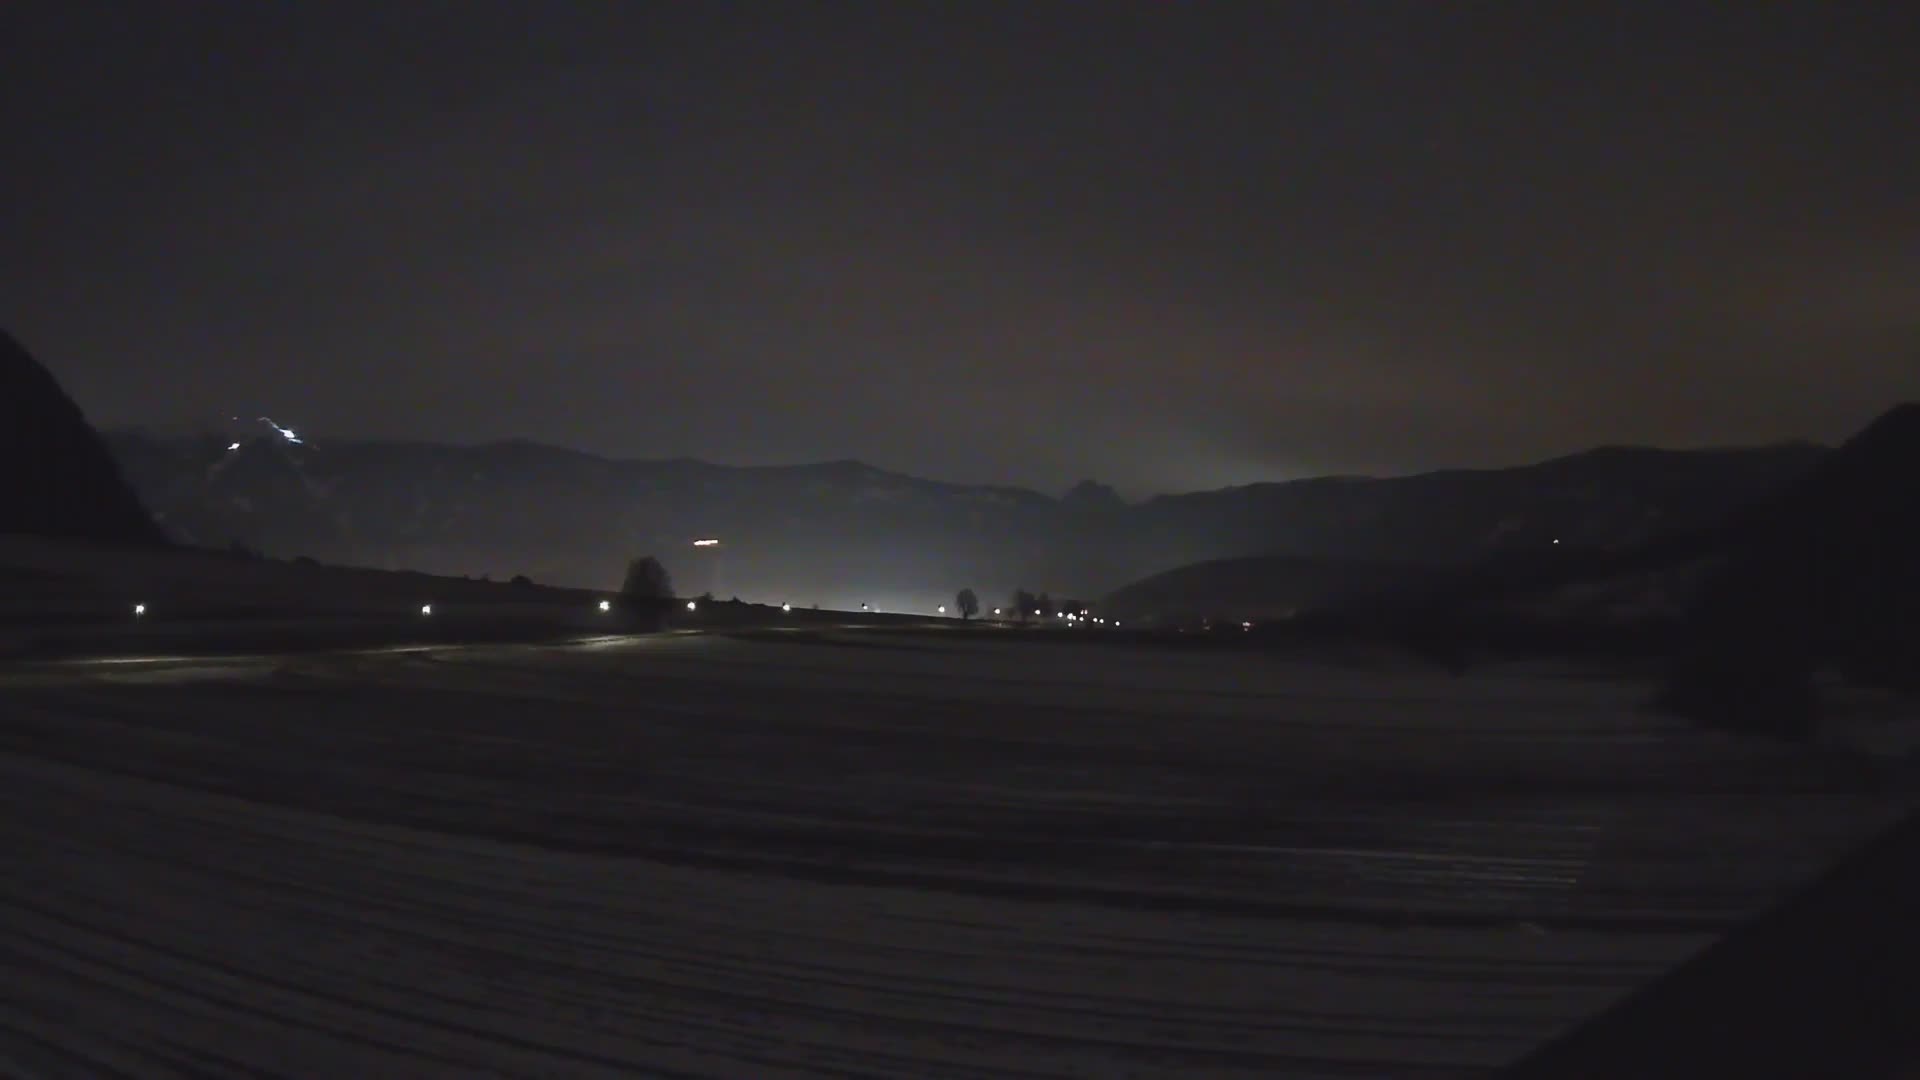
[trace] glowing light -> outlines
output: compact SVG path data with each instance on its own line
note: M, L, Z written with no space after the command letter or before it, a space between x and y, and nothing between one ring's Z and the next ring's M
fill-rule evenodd
M1042 612L1037 609L1033 612L1033 616L1038 617L1042 616Z
M611 611L611 604L609 600L602 599L598 604L598 608L602 613Z
M423 617L432 615L433 609L431 604L423 604L420 609L420 613Z
M697 609L697 605L696 601L690 600L685 604L688 611L694 611Z
M945 605L941 605L937 607L937 613L942 614L946 614L946 609Z
M1002 613L1002 609L997 607L992 610L993 616L1000 616Z
M714 538L701 538L693 541L693 546L700 547L709 547L719 545L720 541Z
M226 448L228 452L237 451L242 445L239 441L233 442Z
M1243 631L1250 631L1254 625L1250 622L1243 622L1241 624Z
M789 603L783 603L782 608L782 612L790 613L792 609L792 605Z
M282 427L268 417L260 416L259 420L265 423L285 439L288 443L299 445L302 441L291 428Z
M145 603L135 603L132 608L133 614L136 618L144 616L147 610Z

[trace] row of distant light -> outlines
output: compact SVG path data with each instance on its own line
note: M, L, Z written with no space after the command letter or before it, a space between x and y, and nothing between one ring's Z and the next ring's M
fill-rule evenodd
M1088 616L1085 610L1078 615L1063 612L1059 617L1071 623L1082 623L1089 622L1099 625L1109 625L1105 618ZM136 618L144 617L148 612L147 604L136 602L131 610ZM613 609L611 600L601 599L597 605L599 612L608 613ZM420 615L426 617L433 615L433 604L421 604ZM685 606L688 611L697 611L697 601L689 600ZM782 603L781 610L785 613L790 613L792 609L791 603ZM996 607L992 613L997 617L1002 615L1002 609ZM946 614L945 604L938 607L939 614ZM1037 617L1044 617L1042 612L1036 609L1033 614ZM1121 625L1117 620L1109 624L1117 628ZM863 603L862 610L870 610L868 605Z
M1121 625L1118 620L1110 621L1102 617L1094 617L1084 608L1079 614L1068 612L1059 613L1056 617L1068 622L1077 624L1088 623L1099 625L1110 625L1116 627ZM1001 617L1004 613L1002 608L994 608L992 613L996 617ZM1045 618L1044 612L1036 608L1032 614L1036 617ZM940 610L944 612L944 606Z
M148 606L143 603L135 603L132 608L133 615L137 618L144 617L148 612ZM596 606L601 613L608 613L613 609L611 600L601 599ZM430 603L421 605L419 614L424 617L433 615L433 605ZM686 604L686 609L690 611L697 611L697 601L689 600ZM783 612L790 613L792 609L791 603L785 603L780 606Z

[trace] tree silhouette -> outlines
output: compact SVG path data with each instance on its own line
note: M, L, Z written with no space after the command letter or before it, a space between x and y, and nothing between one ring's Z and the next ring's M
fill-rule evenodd
M980 607L978 599L974 591L970 588L961 588L956 597L956 605L964 621L970 619L979 613Z
M623 599L631 601L654 601L671 599L673 595L671 579L663 565L654 556L644 556L630 561L620 594Z
M1012 604L1016 618L1019 622L1025 622L1037 612L1038 601L1032 593L1024 589L1018 589L1013 593Z
M1056 609L1049 593L1042 592L1036 602L1036 607L1042 618L1054 616Z

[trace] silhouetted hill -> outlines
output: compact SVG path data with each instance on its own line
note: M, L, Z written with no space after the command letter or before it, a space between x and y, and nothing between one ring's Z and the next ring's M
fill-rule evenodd
M107 448L51 374L6 332L0 330L0 532L134 544L162 544L165 539L129 487Z
M1226 620L1262 620L1288 617L1311 611L1360 605L1428 578L1437 572L1433 567L1283 556L1213 560L1184 566L1139 580L1104 597L1097 606L1102 614L1115 619L1152 625L1184 624L1208 617Z
M1442 471L1395 479L1333 477L1156 498L1141 506L1143 525L1197 531L1254 551L1376 561L1455 565L1507 550L1539 549L1557 540L1570 547L1618 549L1664 534L1707 526L1801 473L1824 452L1820 447L1799 443L1756 448L1689 450L1608 447L1516 468Z
M1126 504L1091 482L1058 499L1024 489L940 483L849 461L781 467L726 467L691 460L619 461L523 442L468 447L328 439L295 446L264 429L231 452L228 434L194 438L123 432L110 438L130 479L176 536L220 547L236 539L275 555L309 554L330 562L459 574L528 575L553 583L609 586L634 554L656 553L686 590L835 606L930 610L966 584L991 606L1017 585L1061 595L1097 596L1129 581L1198 561L1255 556L1452 566L1563 536L1618 549L1668 529L1704 523L1796 475L1820 453L1806 446L1720 451L1607 450L1516 469L1447 472L1392 479L1338 478L1255 485ZM697 536L722 537L721 549L691 549Z
M1678 660L1669 695L1674 705L1707 721L1739 727L1763 727L1795 734L1812 720L1808 678L1816 668L1829 665L1861 683L1920 690L1920 404L1903 404L1888 412L1822 460L1799 481L1755 510L1732 537L1723 563L1707 581L1687 621L1686 650Z
M1319 605L1387 622L1460 616L1511 602L1538 604L1544 590L1689 568L1706 553L1719 550L1738 513L1811 468L1825 450L1802 443L1760 448L1687 451L1610 447L1514 469L1440 472L1399 479L1327 478L1155 499L1143 508L1145 515L1231 539L1264 535L1278 557L1266 563L1201 563L1179 580L1197 593L1184 611L1254 618L1263 610L1296 606L1285 598L1321 594ZM1287 556L1356 564L1366 572L1426 565L1435 573L1387 573L1376 588L1317 590L1302 578L1309 568ZM1164 601L1155 605L1177 617L1182 607Z
M1091 480L1084 480L1077 484L1064 495L1061 501L1067 507L1082 513L1108 513L1124 509L1126 504L1114 488Z

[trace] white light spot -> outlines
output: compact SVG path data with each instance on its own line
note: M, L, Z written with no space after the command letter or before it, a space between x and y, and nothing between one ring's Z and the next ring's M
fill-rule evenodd
M432 615L433 609L431 604L423 604L420 609L420 613L423 617Z
M611 611L611 604L609 600L602 599L598 604L598 608L602 613Z
M937 613L941 614L945 614L946 610L945 605L940 605L937 609Z
M693 541L693 546L700 547L707 547L719 545L720 541L714 538L701 538Z
M135 617L143 617L147 610L145 603L135 603L132 610Z
M240 442L236 441L230 444L227 448L227 452L237 451L242 445Z
M692 611L697 610L697 605L696 601L689 600L686 604L687 610Z
M268 417L262 416L257 419L265 423L284 438L287 442L300 445L302 441L291 428L282 427Z
M782 608L782 612L791 612L792 608L791 603L783 603Z

